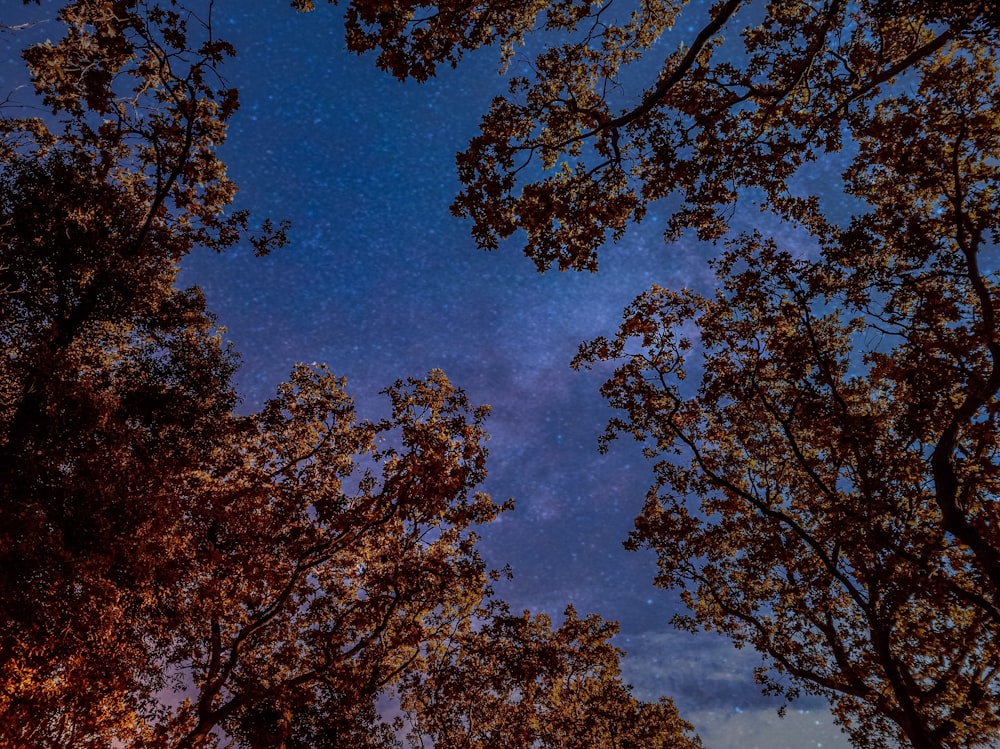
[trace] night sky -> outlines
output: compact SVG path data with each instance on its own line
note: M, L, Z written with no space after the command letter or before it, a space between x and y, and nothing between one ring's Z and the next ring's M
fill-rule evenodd
M654 215L604 254L599 274L538 274L515 243L491 254L476 250L466 223L451 216L448 207L458 189L453 157L476 132L479 117L503 87L493 54L477 54L427 84L402 84L375 69L374 60L347 54L337 8L323 7L311 15L297 15L281 1L227 0L215 3L216 34L233 42L239 54L222 72L240 92L241 108L234 119L223 155L240 190L238 207L293 223L289 246L267 258L255 258L249 250L194 254L183 262L182 283L199 285L244 361L237 380L246 411L257 408L297 362L326 362L335 374L346 376L363 418L382 414L386 404L377 392L395 380L440 368L477 403L492 404L488 490L499 500L514 496L517 509L483 531L482 551L491 567L513 566L514 580L497 591L515 608L560 614L566 604L622 622L617 644L626 650L625 675L641 698L671 695L711 749L848 747L820 702L801 700L782 721L774 712L781 702L763 698L753 681L754 653L736 651L714 635L675 633L668 618L680 606L674 593L653 588L653 557L621 549L652 476L636 445L623 441L601 456L596 441L611 413L597 390L609 371L573 372L568 364L581 340L615 331L623 308L650 284L703 287L710 279L705 263L713 249L691 242L666 245ZM8 33L4 90L17 80L14 37ZM736 222L752 227L760 215L749 205ZM52 10L20 10L17 14L52 15Z

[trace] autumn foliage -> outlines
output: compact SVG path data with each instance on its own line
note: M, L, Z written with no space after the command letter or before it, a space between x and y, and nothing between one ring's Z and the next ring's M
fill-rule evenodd
M757 233L735 237L714 264L719 290L709 294L653 288L630 306L617 336L584 344L578 364L615 359L620 365L603 391L623 415L612 420L607 439L623 432L645 442L657 475L630 543L657 551L660 586L680 588L692 614L677 621L684 628L710 627L762 652L772 667L757 674L765 689L794 698L802 691L826 696L857 746L967 747L993 745L1000 730L998 620L997 395L1000 384L995 253L1000 133L996 111L997 49L989 31L961 34L955 26L925 32L955 35L939 51L914 60L916 83L858 108L850 120L855 152L843 179L861 212L837 224L798 200L786 213L804 224L803 247L785 247Z
M664 217L669 241L690 235L724 244L712 262L717 289L650 289L627 309L618 332L583 344L576 365L615 364L603 391L617 410L604 440L627 434L644 443L655 478L629 543L657 553L659 586L678 589L690 612L678 626L719 631L765 655L760 684L784 696L823 695L858 747L955 748L994 745L1000 733L1000 519L998 515L1000 376L998 38L1000 8L992 1L642 2L629 7L578 0L438 3L350 1L344 7L347 45L398 78L426 79L478 48L495 47L510 88L487 107L479 133L457 159L462 187L453 207L485 250L516 237L537 267L595 271L608 243L654 212ZM224 741L247 747L391 746L405 738L442 747L696 746L670 702L639 703L620 682L611 624L567 610L562 624L511 612L493 597L474 531L505 509L476 490L485 472L485 414L439 372L389 386L390 417L370 422L357 416L343 383L320 367L298 367L259 414L237 416L231 381L236 362L197 290L175 288L178 264L195 245L222 250L249 242L261 254L284 242L284 228L228 208L235 192L216 153L239 99L216 72L233 49L213 33L210 9L130 0L73 0L61 10L64 38L25 50L37 93L53 116L0 120L0 745L201 747ZM752 202L784 223L786 240L732 231ZM812 192L807 177L822 158L840 165L841 177Z

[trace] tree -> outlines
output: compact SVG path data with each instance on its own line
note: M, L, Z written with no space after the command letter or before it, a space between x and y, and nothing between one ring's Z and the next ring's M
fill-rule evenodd
M928 63L918 90L876 106L872 130L857 142L858 156L846 176L850 191L871 207L843 227L813 224L816 252L791 251L755 233L738 238L714 264L721 289L711 296L653 288L629 307L617 337L596 339L582 347L578 365L613 359L621 363L604 391L623 416L614 420L605 439L623 432L645 441L657 475L630 543L655 549L659 562L658 585L681 588L692 614L680 626L713 628L764 653L773 669L758 676L767 689L794 698L801 690L826 696L858 746L968 747L993 745L1000 734L1000 542L998 509L1000 356L996 254L1000 140L995 104L997 59L981 50ZM920 133L907 141L886 138L885 133ZM689 371L700 379L696 388L680 383Z
M258 414L238 415L231 378L237 363L197 289L176 289L178 263L196 245L222 250L247 240L261 253L284 241L284 227L267 224L251 234L247 214L226 211L235 191L216 152L238 99L223 83L217 67L232 48L214 36L211 21L177 5L124 0L78 0L61 9L66 37L25 51L37 89L54 116L0 120L0 469L0 746L199 748L224 744L255 749L398 746L398 734L408 722L415 735L435 735L431 716L447 713L471 722L476 706L468 674L489 660L497 693L540 715L552 704L554 684L541 673L506 674L507 647L545 652L546 669L613 696L620 714L606 717L602 703L580 701L571 712L592 724L544 730L545 746L570 746L619 728L617 721L648 712L656 720L648 730L625 726L633 746L696 745L670 704L638 704L619 680L611 627L594 617L581 623L572 613L555 636L541 620L521 629L493 596L474 530L507 509L476 489L485 476L486 407L475 407L440 371L389 386L390 415L377 421L359 420L343 383L320 366L299 366ZM404 712L397 723L382 718L378 701L394 694ZM434 680L459 684L446 698L428 691Z
M174 10L141 13L137 2L76 2L61 9L66 38L25 50L36 90L53 114L48 118L5 117L0 122L0 290L0 340L4 353L0 369L0 564L2 713L6 746L82 745L132 730L138 707L158 688L148 635L142 628L156 602L161 581L154 560L167 557L188 474L205 469L204 454L225 439L236 400L229 382L236 359L223 345L198 291L174 289L178 261L197 243L220 249L235 244L246 231L245 214L221 215L235 191L215 153L236 104L234 93L215 86L214 68L228 50L225 44L212 41L210 24L198 29L204 39L189 43L186 20ZM265 231L256 244L262 252L282 237Z
M429 737L438 749L466 748L517 749L524 747L583 749L596 746L618 749L649 746L696 749L701 743L689 735L690 727L680 719L671 701L664 699L652 704L637 702L619 682L618 652L607 640L618 628L593 616L581 620L571 606L566 610L563 624L553 631L547 616L511 616L503 606L497 606L486 625L470 637L455 638L447 648L429 654L427 671L419 675L421 688L405 694L404 701L419 717L416 734Z
M356 52L377 52L377 65L399 78L427 79L443 64L457 65L468 50L498 46L505 67L513 65L517 48L525 44L542 50L520 66L526 74L509 76L509 94L495 98L481 122L481 132L457 158L462 188L452 210L473 221L473 235L481 248L492 249L517 232L523 232L525 252L540 269L597 270L598 249L644 218L654 202L670 198L667 239L693 228L703 240L723 237L740 192L759 191L761 207L804 222L817 216L817 203L795 189L802 168L876 127L875 102L892 100L941 58L991 48L996 42L998 5L990 0L919 1L835 0L758 3L735 0L692 4L670 0L627 5L571 0L437 4L424 0L400 1L390 10L367 0L353 0L346 11L347 44ZM312 9L312 0L295 0L294 7Z
M168 618L158 634L162 670L189 699L156 726L149 746L201 747L218 727L239 745L253 747L392 746L392 733L375 709L377 698L404 675L419 670L422 652L468 629L488 593L488 575L476 552L471 526L492 520L502 508L473 488L485 477L484 408L474 409L440 372L391 387L392 416L378 423L358 422L342 384L324 371L299 367L274 400L233 434L211 460L211 473L196 477L198 506L178 519L184 553L166 570ZM390 431L397 448L383 444Z
M0 261L5 295L0 313L3 361L0 365L0 563L2 720L7 729L46 732L65 719L71 694L76 730L98 733L129 717L118 703L119 692L148 693L149 663L136 608L160 585L152 560L158 559L178 504L170 498L183 490L184 474L204 467L203 452L224 438L236 399L228 382L236 361L221 344L199 293L172 288L176 268L149 241L134 251L127 244L146 209L116 185L95 181L85 164L62 152L47 157L6 162L0 182ZM28 736L2 732L13 745L30 745Z

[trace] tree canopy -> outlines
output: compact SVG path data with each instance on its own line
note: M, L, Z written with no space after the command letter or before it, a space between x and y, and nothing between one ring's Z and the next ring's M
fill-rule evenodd
M453 206L456 214L470 218L477 243L488 250L519 232L526 253L539 268L596 270L599 249L648 214L651 205L667 198L668 239L694 228L703 240L724 237L740 192L756 190L763 208L805 222L816 216L818 207L796 181L803 168L878 128L877 103L893 101L942 59L993 48L1000 11L991 0L936 2L868 0L690 3L680 0L620 4L579 0L446 3L405 0L389 7L363 0L348 2L345 18L348 47L359 52L376 52L376 64L398 78L427 79L442 65L457 65L469 50L496 47L508 72L509 94L496 98L482 118L481 132L457 158L462 190ZM314 2L293 2L299 9L313 9Z
M994 744L1000 731L1000 543L997 508L1000 330L997 323L998 5L991 1L641 2L631 7L575 0L460 3L351 1L345 10L347 44L398 78L426 79L478 47L495 47L509 76L509 93L493 101L457 166L462 189L453 207L486 250L517 234L538 269L597 270L598 252L652 212L664 214L670 241L688 232L726 245L713 262L718 291L651 289L631 304L617 333L584 343L575 364L616 363L604 393L618 410L604 439L629 434L644 443L656 475L630 543L657 553L660 586L679 588L691 612L678 625L717 630L764 653L763 688L793 699L803 691L824 696L859 747L974 747ZM283 242L284 228L229 209L234 190L216 153L239 99L217 73L232 48L213 32L210 9L125 0L73 0L60 11L66 37L25 51L37 91L54 117L0 119L0 275L3 359L0 363L0 627L0 738L10 746L210 746L222 737L246 747L386 746L403 734L442 746L690 746L695 742L669 702L639 704L620 682L609 624L567 610L563 624L512 614L492 596L473 530L505 509L476 491L485 471L484 413L438 371L389 386L391 417L359 420L343 383L321 368L299 367L260 413L239 417L230 377L237 363L197 291L175 289L177 264L194 245L223 250L249 240L262 253ZM801 176L835 154L854 216L834 218ZM753 202L799 228L797 247L754 232L732 236L732 212ZM406 719L393 725L377 708L391 694Z
M492 735L514 726L527 746L698 746L670 703L640 704L621 682L611 624L567 610L564 624L513 614L492 594L493 574L479 556L475 529L509 508L478 490L486 474L486 407L474 405L441 371L396 382L384 391L390 414L376 421L359 418L344 383L321 366L298 366L259 412L240 415L231 378L238 363L197 288L177 288L178 264L196 246L222 250L249 243L259 254L283 244L285 228L229 209L235 189L217 152L239 99L218 72L231 47L213 32L210 2L192 10L173 2L77 0L60 9L64 37L25 50L35 88L52 116L0 118L0 689L0 746L197 748L224 745L256 749L389 746ZM496 707L484 714L472 689L486 690ZM510 653L523 652L521 670L509 667ZM653 716L642 728L633 725L636 714ZM398 718L384 705L394 699Z
M621 430L649 442L648 453L657 457L656 480L631 543L657 550L661 585L682 587L693 614L684 625L706 624L760 649L789 681L762 674L767 687L793 695L803 688L829 697L860 746L884 746L882 736L919 747L976 746L994 744L998 729L998 635L997 392L1000 387L995 254L997 202L996 58L982 54L941 59L916 94L877 107L878 128L858 142L859 156L846 175L851 192L871 206L844 226L813 229L820 246L816 254L797 253L757 234L739 237L715 264L720 289L714 296L652 288L628 309L618 336L585 344L579 361L624 360L604 392L627 416L614 420L609 436ZM697 390L679 385L689 370L697 374ZM913 139L888 143L883 133L912 133Z

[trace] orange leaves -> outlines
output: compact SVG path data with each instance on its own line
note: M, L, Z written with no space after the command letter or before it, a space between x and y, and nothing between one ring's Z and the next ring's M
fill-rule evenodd
M996 303L990 278L979 265L987 259L982 234L967 230L965 245L946 229L928 229L933 242L919 246L885 217L923 217L925 197L955 190L955 175L970 175L960 201L950 201L961 217L942 220L971 228L994 192L973 181L976 170L939 165L924 168L927 194L902 182L881 184L877 211L856 221L850 232L825 234L818 257L797 259L756 235L740 237L715 264L720 289L713 298L653 288L628 307L616 337L584 344L576 363L618 362L603 392L622 415L612 420L606 440L623 431L644 442L657 478L629 544L657 551L661 586L685 588L694 626L711 627L766 654L780 678L762 671L763 684L792 698L800 687L828 696L856 736L882 735L919 746L962 746L964 741L990 741L1000 726L1000 704L984 698L1000 655L996 648L994 493L998 465ZM684 368L699 375L697 387L681 383ZM990 150L966 158L996 159Z
M562 31L535 59L532 78L512 79L511 94L495 103L481 123L481 133L459 157L459 175L464 185L453 210L473 220L473 236L487 250L519 230L525 231L525 252L540 268L594 270L598 251L610 239L619 239L629 222L642 220L654 200L674 196L683 199L666 221L672 238L691 228L703 239L717 239L726 233L731 206L745 188L762 188L772 211L806 224L822 220L812 199L794 194L794 177L821 154L840 150L845 136L861 142L886 131L876 110L908 100L902 77L915 70L933 86L935 68L950 59L992 55L988 34L963 33L981 20L973 13L945 13L954 25L942 34L926 16L885 14L879 3L862 5L794 3L771 4L754 24L737 12L740 3L721 3L692 27L700 30L664 56L659 77L644 83L624 70L630 62L656 54L681 12L675 2L645 5L627 18L606 7L554 6L547 11L548 26ZM408 37L403 28L372 44L396 44ZM860 155L853 168L869 169L874 160ZM462 43L477 44L467 35Z
M535 746L546 749L581 749L597 746L633 746L637 749L670 746L692 749L701 745L667 699L653 704L636 701L619 679L618 652L608 641L617 627L594 616L581 620L571 606L565 611L563 623L555 629L547 616L512 615L502 606L481 612L485 620L478 629L458 632L441 650L428 652L425 674L408 682L402 696L403 706L412 712L411 739L428 740L441 749L464 747L476 749Z
M473 407L442 373L433 371L427 379L398 382L386 391L392 405L391 417L379 422L358 421L342 383L322 368L298 367L259 416L248 418L250 427L233 432L241 437L212 459L228 467L202 488L181 529L207 553L183 571L172 603L188 611L173 632L172 655L194 674L192 712L191 738L212 726L222 726L237 740L248 741L263 727L255 706L264 700L294 716L292 731L303 740L322 735L331 712L349 721L351 700L369 704L411 670L419 653L467 622L488 592L485 568L475 551L471 525L492 520L501 509L474 489L485 475L482 421L488 409ZM212 635L200 622L216 621Z
M541 272L555 266L562 270L597 270L595 249L604 244L609 236L620 237L637 206L637 199L629 190L626 176L617 168L607 167L598 180L578 166L574 172L568 165L563 165L557 173L541 182L527 186L515 204L516 222L526 233L535 249L532 258Z
M141 235L165 226L173 235L181 256L197 243L220 249L234 245L249 232L246 214L222 215L236 192L214 152L224 142L227 122L239 103L234 89L216 88L215 67L234 52L230 44L213 36L211 15L201 19L170 4L138 5L107 0L68 3L59 13L65 28L64 39L25 50L35 86L53 112L64 117L59 133L51 133L52 144L73 152L76 159L92 161L112 179L137 186L141 177L149 214L139 223ZM254 242L259 252L283 242L284 225L276 230L269 225ZM12 120L6 129L33 134L36 128L27 120Z
M345 13L347 46L351 51L361 53L378 50L376 65L400 79L412 78L422 81L435 75L440 64L445 63L454 67L467 51L496 43L507 55L534 26L536 19L547 5L540 0L522 0L501 5L464 0L440 7L427 0L400 0L396 2L380 0L376 2L350 2ZM311 11L316 5L311 2L298 2L293 4L298 10Z
M494 102L458 165L463 188L454 205L486 249L521 231L536 267L596 271L599 252L662 198L681 198L667 222L672 238L689 228L712 240L727 234L728 210L746 188L759 188L777 215L800 222L817 242L805 257L755 235L737 238L715 264L719 285L712 295L654 287L629 306L617 334L582 345L576 366L616 362L604 393L619 411L602 442L624 432L643 442L656 476L630 543L657 552L661 585L683 587L692 627L711 627L764 652L773 669L759 677L772 692L825 694L860 740L952 748L994 742L1000 723L997 695L1000 552L995 496L1000 485L998 291L990 254L998 207L995 12L989 5L777 2L744 13L736 0L684 11L671 0L628 8L578 1L354 0L346 7L347 44L399 78L425 79L473 49L496 44L506 66L530 33L551 34L530 71ZM669 703L641 704L621 685L609 624L567 611L563 624L511 614L490 598L489 574L476 550L475 528L507 509L477 490L486 472L485 407L476 407L438 371L388 387L389 417L360 421L343 383L321 367L298 367L259 414L237 417L230 378L235 365L198 293L174 290L177 264L196 243L222 250L248 238L260 254L283 242L285 226L267 224L252 238L246 213L224 214L236 191L217 155L239 98L215 73L233 49L214 35L211 21L172 3L73 0L61 11L64 37L26 52L36 87L61 124L5 119L0 192L0 344L0 501L4 740L69 745L205 746L219 730L235 745L371 745L391 739L375 703L395 689L416 736L446 746L693 746L687 729ZM839 229L795 189L800 168L850 139L858 146L844 180L871 210ZM163 704L160 691L169 682L189 699Z

